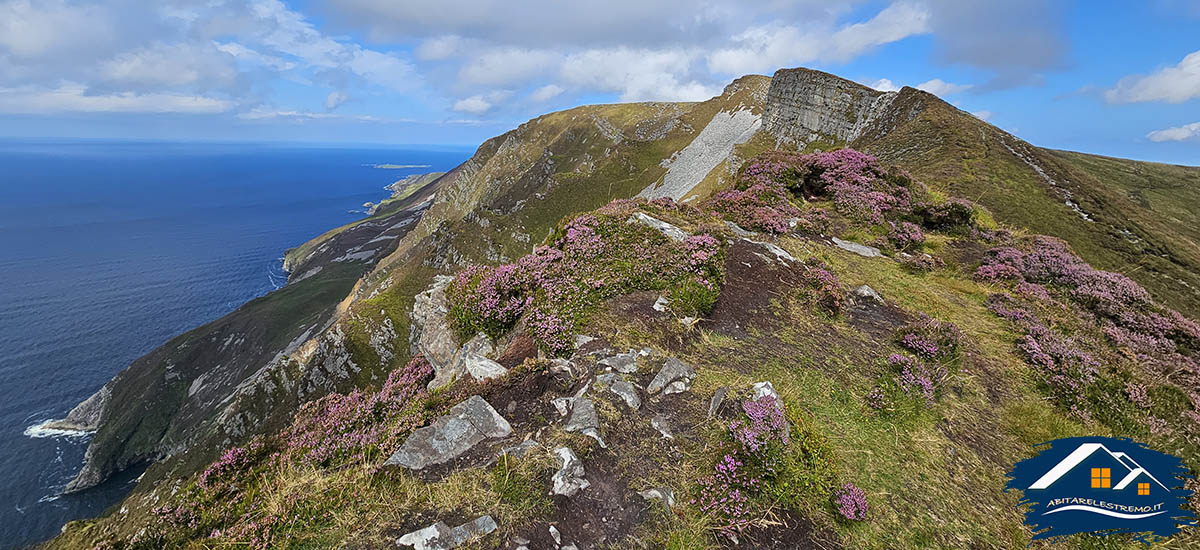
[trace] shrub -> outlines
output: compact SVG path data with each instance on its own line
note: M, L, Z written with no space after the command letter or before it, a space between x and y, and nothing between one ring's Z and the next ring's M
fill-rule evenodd
M900 345L924 359L934 361L944 361L953 359L958 357L966 343L965 337L960 329L952 323L936 319L921 313L917 321L907 324L898 331L897 338Z
M921 203L914 208L914 212L921 220L922 225L927 228L941 230L972 227L974 219L974 205L968 201L956 198L952 198L940 203Z
M886 247L898 252L910 251L921 247L925 241L925 236L918 225L908 222L901 222L898 224L889 221L888 224L890 228L888 232L877 241L881 246Z
M462 338L467 338L482 331L494 339L504 334L521 317L532 298L526 294L526 273L522 272L516 264L508 264L490 268L476 265L469 266L458 274L446 289L451 323Z
M864 491L852 483L846 482L834 496L834 504L838 512L846 519L856 521L860 521L865 520L868 509L868 505L866 495Z
M926 363L901 354L892 354L888 359L889 366L898 373L896 377L896 384L908 394L922 398L928 403L933 403L936 398L936 394L947 375L946 369L939 365L930 365Z
M946 266L941 259L926 253L927 254L906 254L902 255L899 261L900 266L911 273L927 273Z
M790 203L786 191L780 188L757 184L742 190L736 189L721 191L704 204L717 216L733 222L747 229L782 235L789 230L789 219L799 217L800 210Z
M668 294L669 305L677 315L690 316L704 316L711 312L719 296L719 288L711 282L699 277L691 277L671 287Z
M847 297L846 292L839 279L825 263L816 257L809 257L802 265L803 269L802 278L810 289L809 297L816 303L831 313L836 315L844 307Z

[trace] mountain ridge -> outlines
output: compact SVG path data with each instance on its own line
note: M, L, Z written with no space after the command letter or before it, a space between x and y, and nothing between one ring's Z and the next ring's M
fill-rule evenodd
M780 70L774 77L748 76L731 83L721 95L704 102L623 104L580 107L543 115L484 143L466 163L432 180L373 221L364 221L323 236L297 250L329 248L320 258L292 254L289 286L205 327L183 335L135 363L101 390L109 394L84 468L70 489L83 489L138 461L155 460L138 490L197 472L224 447L282 427L301 404L326 394L379 383L414 354L412 318L415 299L437 274L450 272L467 263L510 263L553 234L562 219L661 188L675 166L687 166L689 188L671 187L682 203L702 201L734 182L746 160L771 150L828 151L848 145L899 165L939 192L972 198L1005 224L1064 237L1088 260L1103 267L1123 267L1149 250L1157 251L1134 276L1153 293L1181 310L1194 311L1197 295L1195 237L1170 235L1171 224L1152 219L1166 207L1148 199L1136 205L1113 184L1082 185L1116 169L1089 164L1088 159L1038 148L914 88L882 93L817 70ZM721 158L681 154L712 126ZM363 256L339 262L372 241L386 244ZM253 328L265 319L275 321L283 334L270 334ZM248 336L249 342L232 354L219 344ZM1142 184L1144 193L1159 189L1154 182Z

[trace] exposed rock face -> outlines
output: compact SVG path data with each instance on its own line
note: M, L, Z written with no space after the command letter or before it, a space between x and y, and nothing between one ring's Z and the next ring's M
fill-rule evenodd
M636 212L630 216L626 223L640 223L658 231L669 238L675 241L682 241L688 237L688 233L677 227L669 223L657 219L642 212Z
M833 237L832 242L838 247L842 249L864 257L883 257L881 251L877 248Z
M651 199L667 197L677 200L682 199L715 168L731 154L735 146L746 142L757 132L761 125L761 117L748 108L744 108L731 112L718 112L695 139L669 160L667 164L668 170L660 184L647 187L637 196Z
M412 313L412 323L410 331L410 340L413 354L423 354L435 370L435 379L429 383L432 389L449 382L451 375L447 368L453 359L458 347L454 333L445 320L448 310L445 292L453 277L437 276L431 286L415 297Z
M385 466L399 466L416 470L443 463L459 456L486 439L506 437L512 433L511 425L481 396L473 396L451 408L448 413L434 421L431 425L415 430L396 453L385 462Z
M646 388L648 393L653 394L661 392L665 395L682 392L690 388L691 383L696 375L695 370L673 357L666 360L663 366Z
M64 419L47 422L42 427L48 429L81 432L91 432L98 429L101 417L109 401L112 391L109 386L105 385L94 394L71 410Z
M773 76L767 96L762 125L765 130L780 140L802 143L831 138L847 143L859 138L887 108L897 96L897 92L882 92L823 72L800 68L779 70Z
M440 521L423 529L407 534L397 540L397 544L401 546L409 546L416 550L450 550L495 531L498 526L491 516L482 516L477 519L452 528Z

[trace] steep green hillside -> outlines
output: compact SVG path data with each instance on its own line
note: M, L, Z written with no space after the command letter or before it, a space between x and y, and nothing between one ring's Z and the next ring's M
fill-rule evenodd
M119 514L73 525L50 547L151 548L380 548L439 519L453 527L489 513L500 526L479 547L550 547L550 525L582 548L713 548L739 537L757 547L1021 547L1030 542L1013 494L1002 492L1005 471L1045 438L1086 434L1129 436L1179 454L1196 470L1195 363L1200 327L1170 310L1197 311L1196 170L1038 149L917 89L882 93L821 72L797 69L738 79L711 101L587 106L544 115L484 143L466 163L388 203L370 216L289 251L290 285L141 359L113 381L77 488L90 486L138 460L154 460ZM512 424L513 434L482 443L449 464L417 472L380 466L409 436L472 395L480 395ZM751 466L754 485L733 508L715 502L714 468L727 455ZM579 454L593 489L548 497L564 446ZM674 359L695 370L687 390L670 395L650 390L659 371ZM998 264L1012 255L1052 258L1086 281ZM847 482L863 489L869 509L866 519L847 518L834 503ZM730 427L751 421L768 422L764 455ZM598 423L582 430L574 425L574 397L593 403ZM833 236L882 249L880 257L861 258L830 240ZM778 391L780 418L757 401L765 380ZM833 175L862 171L872 190L837 184ZM525 459L492 457L524 440L537 442ZM672 491L676 506L646 501L639 491ZM872 153L882 164L851 151L799 156L789 151L832 151L846 145ZM1136 280L1089 268L1058 242L1036 234L1059 236L1085 261ZM606 387L628 382L640 406ZM905 337L932 339L945 354L907 343ZM708 409L721 387L729 388L725 406ZM1101 547L1096 538L1076 537L1073 548ZM880 292L880 302L852 290L864 284ZM1030 352L1029 341L1053 351L1045 360ZM1133 547L1128 538L1111 538L1104 547ZM1120 289L1120 300L1095 291L1096 286ZM633 359L631 372L607 372Z

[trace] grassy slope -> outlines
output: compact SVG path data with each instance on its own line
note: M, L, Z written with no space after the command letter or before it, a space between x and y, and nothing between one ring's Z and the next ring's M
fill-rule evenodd
M1200 211L1200 168L1172 166L1048 150L1036 148L926 93L905 88L897 102L924 105L919 117L880 138L866 138L852 145L902 166L934 188L982 203L1007 224L1066 239L1081 256L1098 268L1120 272L1138 281L1159 299L1194 317L1200 314L1200 235L1194 213ZM1030 166L1012 154L1005 144L1033 158L1095 222L1086 221L1065 203L1061 192L1050 187Z

